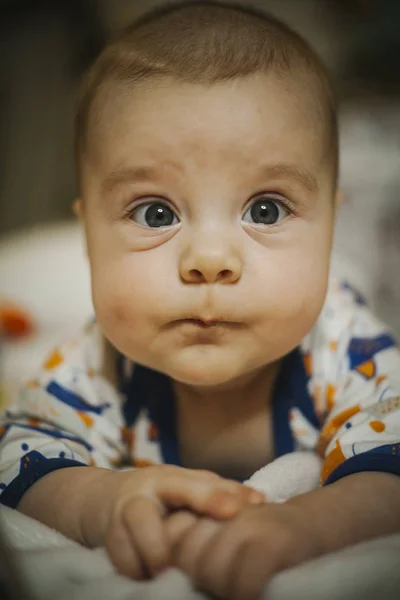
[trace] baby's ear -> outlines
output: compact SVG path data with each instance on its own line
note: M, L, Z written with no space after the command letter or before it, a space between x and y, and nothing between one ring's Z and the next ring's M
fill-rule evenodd
M76 198L73 203L72 206L72 210L75 216L79 218L80 220L82 217L82 202L80 198Z
M334 203L336 208L339 208L342 203L344 199L344 195L343 190L342 191L339 187L336 192L335 197Z

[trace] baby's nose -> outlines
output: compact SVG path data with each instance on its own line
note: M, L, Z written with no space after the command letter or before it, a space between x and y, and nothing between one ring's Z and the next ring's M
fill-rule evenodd
M210 246L205 245L200 248L192 246L187 253L185 253L180 262L180 275L183 281L187 283L214 283L218 282L226 284L231 284L236 282L240 279L242 271L242 262L238 252L234 248L221 244Z

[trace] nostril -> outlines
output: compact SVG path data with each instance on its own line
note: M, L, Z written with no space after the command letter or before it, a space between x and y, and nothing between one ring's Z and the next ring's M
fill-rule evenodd
M212 269L208 270L190 269L184 277L185 280L192 283L209 283L222 282L224 283L233 282L235 279L233 271L230 269L223 269L219 271Z
M218 278L219 280L228 278L231 274L232 272L230 270L226 269L223 270L222 269L218 275Z
M197 269L194 269L190 270L190 278L197 281L203 279L203 276L201 272Z

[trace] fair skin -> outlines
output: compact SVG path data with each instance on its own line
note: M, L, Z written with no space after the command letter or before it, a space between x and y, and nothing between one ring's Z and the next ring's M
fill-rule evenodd
M233 473L238 458L231 454L231 438L202 464L224 475L246 477L273 458L269 405L278 362L308 333L320 312L326 292L333 223L334 192L321 131L315 127L309 101L285 90L271 78L258 76L207 86L199 86L161 79L104 107L103 124L97 125L95 147L82 164L83 215L91 270L93 297L97 318L112 345L134 361L168 374L174 382L178 412L181 452L188 466L199 467L197 445L204 447L211 421L219 430L213 438L220 441L227 414L238 424L247 423L246 438L257 440L237 474ZM157 201L165 204L170 225L156 228L147 226L144 217L146 207ZM275 225L254 223L249 210L264 198L270 210L278 211ZM185 434L193 423L203 423L194 436ZM243 441L243 432L236 431L237 437Z
M161 466L128 473L113 473L93 468L69 468L45 476L24 495L20 509L93 546L105 543L116 566L123 573L137 578L156 573L172 561L186 571L199 587L226 599L243 600L254 599L273 572L357 541L399 528L400 483L390 475L374 473L357 474L282 505L258 504L261 499L224 476L245 478L274 458L271 418L272 391L282 358L310 331L320 313L326 294L334 218L335 192L323 134L311 100L292 83L261 75L204 86L162 79L111 100L97 126L95 145L83 159L81 212L85 228L97 319L111 345L132 360L167 374L174 384L180 450L185 468ZM224 478L202 473L198 469L213 470ZM60 502L68 489L68 508Z

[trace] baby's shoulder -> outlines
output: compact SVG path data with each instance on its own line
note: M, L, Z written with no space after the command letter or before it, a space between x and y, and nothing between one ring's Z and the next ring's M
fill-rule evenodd
M42 382L49 379L75 379L83 376L91 378L98 376L104 376L108 380L112 370L110 364L116 361L116 352L108 343L100 327L96 321L91 320L82 327L68 339L62 342L52 349L45 358L39 370L37 379Z
M390 328L377 317L369 307L366 301L359 291L350 284L342 280L331 278L325 302L320 314L313 328L302 342L301 347L302 353L313 358L313 365L322 364L329 364L341 362L344 356L351 352L354 346L366 345L370 346L379 343L380 346L391 347L396 346L396 340Z

